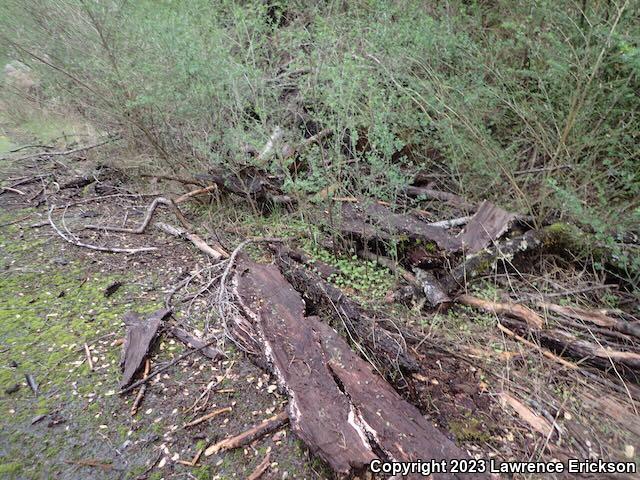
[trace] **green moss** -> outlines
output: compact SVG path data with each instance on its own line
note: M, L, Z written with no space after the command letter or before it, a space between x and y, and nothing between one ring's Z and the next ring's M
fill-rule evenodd
M491 440L491 435L483 426L480 420L469 415L467 418L459 420L454 420L449 423L449 429L455 436L458 442L487 442Z
M15 462L11 462L9 463L0 463L0 475L3 478L18 478L16 477L22 470L22 464Z

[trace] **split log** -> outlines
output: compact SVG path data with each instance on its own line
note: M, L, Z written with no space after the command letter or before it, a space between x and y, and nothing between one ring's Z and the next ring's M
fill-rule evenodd
M191 347L199 350L201 354L215 361L225 357L225 354L217 348L210 346L206 346L206 342L198 338L179 327L172 327L170 331L172 335L185 344Z
M414 372L418 370L419 366L415 358L407 352L402 339L383 328L355 301L344 295L341 291L301 265L296 262L289 256L286 248L281 247L276 250L276 262L286 279L313 304L321 308L324 313L346 327L350 334L363 343L365 347L388 366L392 366L408 372Z
M286 410L272 417L263 421L259 424L254 426L241 434L226 438L208 447L204 452L205 456L210 456L216 453L245 446L267 434L279 429L290 421Z
M446 460L454 458L468 458L466 454L440 432L414 407L408 403L366 362L354 353L338 333L316 317L305 317L305 303L274 265L261 265L242 259L239 263L235 283L236 293L244 313L254 324L264 356L282 388L289 397L288 413L292 429L307 445L311 451L327 462L336 473L346 475L359 471L376 458L398 461L408 461L422 459ZM459 478L454 474L433 475L437 479ZM220 448L213 445L208 453L214 453ZM483 474L466 478L486 478Z
M170 315L171 311L167 309L160 309L155 312L145 321L141 320L139 316L131 312L125 314L124 320L127 327L125 339L123 347L121 362L121 367L123 370L123 377L120 383L121 388L127 387L132 381L134 376L141 366L163 320Z

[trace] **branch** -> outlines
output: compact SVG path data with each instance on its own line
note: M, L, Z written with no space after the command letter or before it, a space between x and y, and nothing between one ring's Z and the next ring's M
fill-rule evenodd
M67 236L57 227L52 218L52 212L56 205L52 205L48 212L48 219L49 223L57 234L64 240L72 244L77 246L94 250L115 253L135 253L158 250L156 247L125 248L113 247L103 247L85 243Z

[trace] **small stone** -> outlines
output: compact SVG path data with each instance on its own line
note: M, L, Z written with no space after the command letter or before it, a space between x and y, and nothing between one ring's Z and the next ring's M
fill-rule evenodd
M633 459L635 455L635 449L633 445L625 445L624 452L625 456L629 459Z

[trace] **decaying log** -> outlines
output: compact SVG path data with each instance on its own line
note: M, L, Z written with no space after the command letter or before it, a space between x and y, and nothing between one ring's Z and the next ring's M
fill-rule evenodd
M345 325L350 334L363 343L365 347L383 360L387 367L394 366L408 372L418 371L419 365L413 356L407 352L402 340L377 324L357 302L347 297L338 289L293 260L288 254L286 248L277 249L276 261L283 274L296 290L303 293L304 298L309 300L313 304L321 308L323 312L341 324Z
M216 261L228 257L228 253L223 248L218 245L213 247L208 244L200 237L196 234L190 232L184 228L174 226L161 222L156 222L155 225L158 229L168 234L178 238L185 238L195 245L200 251L211 257Z
M483 201L479 206L477 211L463 230L460 236L463 246L467 252L472 254L477 252L490 245L492 241L501 237L510 227L516 217L515 215L506 211L487 201Z
M217 348L210 346L205 346L206 342L194 336L181 328L173 326L170 330L171 334L186 345L199 350L201 354L215 361L225 357L225 354Z
M265 420L242 433L234 436L228 437L208 447L204 452L205 456L210 456L219 452L233 449L248 445L255 440L284 426L289 421L289 417L286 411L284 411L270 418Z
M167 309L160 309L155 312L146 320L141 320L139 316L131 312L125 314L124 321L127 326L125 340L123 344L121 363L121 367L123 370L123 377L120 383L121 388L127 387L131 382L135 374L141 366L144 360L160 326L164 319L170 315L171 311Z
M543 328L545 323L543 318L533 311L524 305L513 303L497 302L483 299L466 294L457 297L456 301L465 305L498 315L504 315L524 321L530 329L535 330Z
M443 228L431 226L426 222L410 214L397 214L391 208L378 202L361 202L357 203L342 203L341 219L346 221L350 224L362 225L361 229L365 229L367 224L375 226L390 236L405 237L411 240L419 240L436 243L440 249L452 252L459 251L462 246L461 241L452 236Z
M496 263L502 259L508 260L517 254L537 249L544 244L545 237L544 232L537 230L531 230L522 235L502 242L497 245L480 251L474 254L468 256L457 266L442 280L445 291L450 293L458 289L463 289L469 281L485 273L495 266Z
M251 319L259 336L263 355L281 387L289 397L288 413L292 429L312 451L329 464L336 473L347 475L361 470L375 458L403 461L422 459L445 460L455 458L467 458L466 454L440 432L414 407L408 403L381 377L377 374L371 365L355 354L337 332L316 317L305 315L305 304L275 265L259 265L244 258L239 261L234 284L244 314ZM459 478L452 474L444 474L433 478L446 479ZM219 444L208 448L209 454L220 450ZM486 478L483 474L466 478Z

